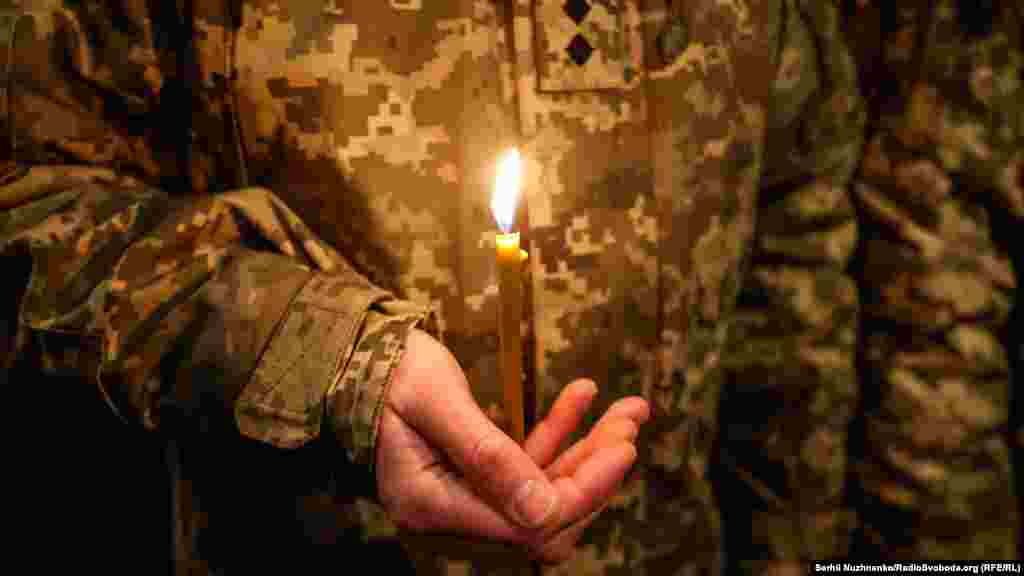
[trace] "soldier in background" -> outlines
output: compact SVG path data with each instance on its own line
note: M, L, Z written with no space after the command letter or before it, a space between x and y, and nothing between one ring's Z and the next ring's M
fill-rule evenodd
M874 77L873 126L853 191L862 216L862 253L856 271L863 293L863 449L855 476L864 500L858 545L866 551L900 558L1016 558L1019 524L1011 449L1016 434L1010 422L1012 356L1020 357L1019 332L1011 343L1007 329L1020 277L1021 244L1015 237L1024 216L1024 12L1020 2L945 0L882 8L882 49L876 61L864 66Z
M858 287L848 268L858 240L858 219L849 194L851 180L860 160L867 113L858 83L857 67L842 12L817 2L788 2L785 23L791 29L807 29L780 48L781 71L776 76L777 112L769 124L769 154L761 181L753 255L744 281L725 359L719 456L716 467L730 567L752 573L799 573L803 562L846 556L853 519L845 491L849 424L857 409Z
M1019 557L1019 500L1014 488L1013 445L1020 449L1019 411L1012 421L1011 364L1021 362L1020 320L1008 331L1023 256L1016 232L1024 215L1024 67L1024 16L1019 2L940 2L849 2L844 26L854 48L869 119L864 155L829 156L843 130L821 131L814 125L799 128L819 137L805 147L782 148L811 168L804 190L762 188L752 272L744 285L727 361L720 472L730 555L737 567L756 572L834 557L913 559L1006 559ZM825 60L817 65L839 92L854 92L855 72ZM805 7L801 17L814 18L815 9ZM743 559L775 559L747 564Z

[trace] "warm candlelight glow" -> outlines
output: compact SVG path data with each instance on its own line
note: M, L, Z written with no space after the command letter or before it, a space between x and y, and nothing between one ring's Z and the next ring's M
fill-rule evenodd
M511 149L498 162L497 172L494 191L491 204L492 212L499 227L504 233L509 233L512 229L520 193L521 179L521 158L517 149Z
M499 279L499 337L501 378L503 383L504 409L510 435L517 443L523 443L525 436L525 414L522 369L522 344L520 336L520 326L523 305L522 266L528 256L520 247L520 233L512 232L519 195L521 176L521 160L517 150L512 149L498 162L492 206L493 215L502 232L495 236L496 261Z

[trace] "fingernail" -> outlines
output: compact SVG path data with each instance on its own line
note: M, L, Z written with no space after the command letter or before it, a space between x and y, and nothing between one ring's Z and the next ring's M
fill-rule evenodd
M543 525L554 511L557 503L557 498L552 486L547 483L541 483L531 479L525 483L519 491L515 499L515 512L520 523L527 527L534 528Z

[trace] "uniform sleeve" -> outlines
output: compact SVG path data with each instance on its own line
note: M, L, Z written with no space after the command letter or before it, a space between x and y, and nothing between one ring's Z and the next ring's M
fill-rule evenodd
M855 365L858 322L858 291L848 268L857 240L858 228L848 186L861 152L866 111L858 90L855 62L839 25L839 2L785 1L781 46L767 137L768 143L757 208L757 224L748 274L744 278L723 359L724 373L721 422L722 502L744 502L735 506L723 504L724 523L733 527L727 547L736 551L736 558L760 560L743 563L743 573L769 573L785 564L798 567L800 562L846 555L850 526L844 498L848 427L858 398Z
M1024 13L1016 2L969 3L944 0L927 9L922 5L906 11L883 6L879 56L862 64L877 78L871 131L852 191L862 225L861 255L855 271L863 285L862 329L864 394L862 424L863 446L853 476L863 499L860 546L866 555L927 560L1019 557L1019 459L1014 471L1012 410L1015 404L1014 344L1020 358L1020 226L1024 219L1024 92L1021 74L1024 69Z
M25 270L15 281L17 307L5 307L5 365L51 373L77 373L84 385L95 385L117 415L150 429L159 429L162 413L173 409L195 418L233 418L241 435L282 448L293 448L308 443L327 430L336 435L352 461L371 465L379 409L392 371L402 353L406 332L427 320L428 311L396 299L358 275L335 251L317 239L281 201L264 189L239 190L210 197L177 198L105 169L49 166L24 169L9 166L0 193L0 260L8 270Z

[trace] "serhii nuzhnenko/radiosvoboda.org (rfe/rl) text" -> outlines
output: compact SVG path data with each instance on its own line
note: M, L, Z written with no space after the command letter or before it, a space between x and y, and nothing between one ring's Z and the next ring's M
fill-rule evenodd
M864 572L875 573L881 572L888 573L959 573L982 574L1020 574L1022 570L1021 563L1017 562L977 562L963 563L953 562L887 563L871 563L831 562L829 563L814 563L814 569L815 573L835 573L839 574Z

